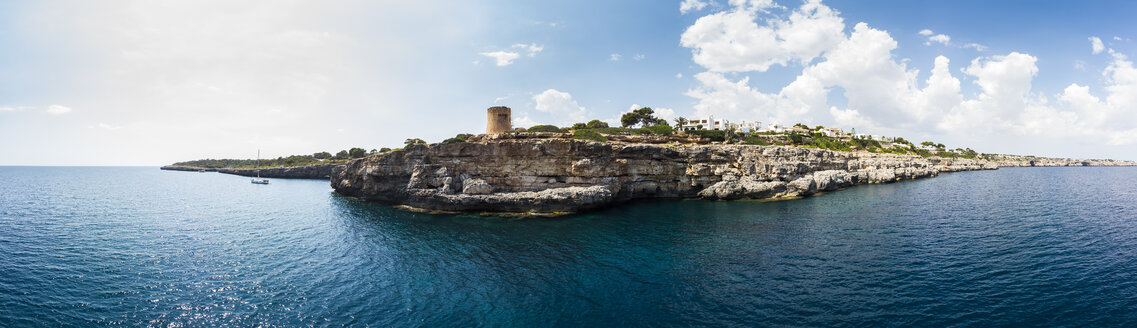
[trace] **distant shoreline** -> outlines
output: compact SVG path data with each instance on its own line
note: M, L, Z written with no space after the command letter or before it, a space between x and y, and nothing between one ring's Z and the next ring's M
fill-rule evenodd
M189 166L173 165L160 166L160 169L173 171L216 172L220 173L251 177L258 176L265 178L311 179L329 180L334 168L343 166L343 163L333 163L331 164L319 164L289 167L255 168L206 168Z

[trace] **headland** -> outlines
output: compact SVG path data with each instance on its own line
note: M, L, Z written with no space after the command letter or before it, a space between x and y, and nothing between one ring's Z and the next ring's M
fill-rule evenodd
M699 198L712 200L796 198L861 184L884 183L937 176L944 172L996 169L1001 166L1070 166L1137 165L1133 162L1111 161L1042 159L992 161L979 159L928 157L882 153L838 151L787 146L769 146L726 144L692 144L632 142L601 142L569 138L571 134L503 133L473 136L464 142L409 145L403 149L351 161L332 170L331 183L336 192L361 199L431 211L534 215L555 215L599 208L639 198Z

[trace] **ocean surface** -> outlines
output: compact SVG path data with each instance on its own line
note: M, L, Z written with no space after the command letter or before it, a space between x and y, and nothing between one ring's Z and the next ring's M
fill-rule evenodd
M418 214L336 196L327 181L273 179L270 185L253 185L244 177L211 173L161 171L151 167L0 167L0 327L85 326L370 326L374 327L505 326L822 326L1137 327L1137 168L1018 168L945 174L937 178L882 185L866 185L798 200L776 202L675 200L640 201L601 211L550 219L518 219Z

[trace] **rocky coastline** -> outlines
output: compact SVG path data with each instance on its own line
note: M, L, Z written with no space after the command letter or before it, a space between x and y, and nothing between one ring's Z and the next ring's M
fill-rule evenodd
M470 142L410 145L404 149L354 160L332 171L331 183L336 192L361 199L431 211L547 215L564 214L603 207L638 198L701 198L710 200L795 198L860 184L883 183L937 176L941 172L997 169L1000 164L983 160L943 158L861 152L845 152L785 146L666 144L600 142L562 138L527 138L481 138Z
M252 177L258 175L258 170L260 176L266 178L312 179L330 179L334 168L345 165L342 163L334 164L320 164L292 167L278 167L254 169L248 168L201 168L197 167L169 165L160 167L163 170L186 171L197 171L216 172L235 175Z

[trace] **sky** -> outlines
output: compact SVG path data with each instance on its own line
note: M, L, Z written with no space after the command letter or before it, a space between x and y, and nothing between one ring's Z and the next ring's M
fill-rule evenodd
M734 121L818 125L968 148L985 153L1137 160L1137 71L1134 67L1137 1L773 1L769 0L483 1L283 1L44 0L0 2L0 165L157 165L206 158L267 158L352 148L398 148L407 137L437 142L460 133L483 133L488 106L511 106L514 126L564 125L596 119L616 123L621 114L638 107L651 106L661 118L722 118Z

